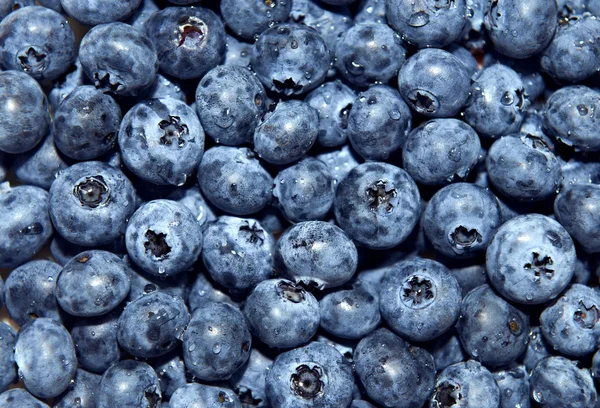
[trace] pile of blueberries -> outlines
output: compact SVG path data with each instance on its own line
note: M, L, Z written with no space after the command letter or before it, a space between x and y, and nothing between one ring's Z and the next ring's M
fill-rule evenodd
M597 408L600 375L600 0L0 0L0 273L0 307L6 323L0 322L0 408L533 408Z

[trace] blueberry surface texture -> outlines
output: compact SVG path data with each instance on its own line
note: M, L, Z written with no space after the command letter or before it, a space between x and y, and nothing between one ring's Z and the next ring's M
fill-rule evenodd
M116 406L131 406L147 408L155 408L160 407L162 398L159 380L155 372L149 364L133 360L124 360L112 366L104 372L98 388L98 394L96 398L96 406L99 408L108 408Z

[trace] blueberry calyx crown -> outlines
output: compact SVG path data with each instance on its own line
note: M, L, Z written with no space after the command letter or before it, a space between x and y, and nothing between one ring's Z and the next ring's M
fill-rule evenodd
M416 90L411 92L408 97L418 112L432 114L436 112L438 108L439 104L436 97L428 91L422 90Z
M147 230L145 234L146 239L147 239L144 245L145 250L150 252L153 256L159 260L163 260L167 258L172 248L167 244L166 239L167 234L163 233L157 233L151 230Z
M277 286L281 294L288 300L294 303L299 303L305 300L305 292L303 288L294 284L295 283L280 281Z
M158 125L161 130L164 130L164 135L160 139L160 143L163 145L171 146L175 141L177 146L182 147L185 145L185 141L181 136L189 134L189 130L187 125L181 123L181 119L177 116L173 116L169 115L169 119L160 121Z
M299 93L303 90L303 85L298 84L291 78L287 78L282 81L273 78L272 82L274 86L277 91L282 92L289 96L295 93Z
M28 73L33 72L41 72L45 70L47 65L47 56L44 52L36 50L34 47L31 46L20 52L17 55L18 62L24 72Z
M372 211L377 211L380 209L384 209L388 213L393 212L395 203L394 200L398 195L395 188L388 188L386 181L378 180L366 189L366 193L369 200L369 206Z
M93 75L95 87L102 90L114 93L118 92L122 85L121 83L116 81L114 83L111 78L110 73L107 72L102 75L96 71Z
M192 16L184 16L179 19L178 23L179 27L178 46L179 47L183 46L186 42L195 42L199 43L203 41L206 36L208 30L206 25L203 21L196 17Z
M461 225L454 230L451 234L451 239L454 244L460 247L466 248L470 248L473 244L482 242L482 237L477 229L468 229Z
M580 326L585 329L593 329L598 321L600 317L600 312L595 304L589 307L587 307L583 300L580 300L578 309L574 314L573 320Z
M237 389L237 394L239 399L243 406L249 405L250 406L258 406L262 401L262 399L253 397L252 390L248 388L244 387L239 387L241 388Z
M296 373L292 374L290 380L290 385L294 393L304 399L313 399L323 393L324 388L324 384L321 380L323 373L322 368L315 364L312 369L308 365L304 364L296 367Z
M247 221L245 221L244 224L239 227L239 232L248 235L247 240L250 244L256 244L260 242L261 246L264 242L264 231L258 227L256 222L252 223L252 225Z
M552 258L549 256L545 256L541 258L539 253L535 252L532 252L532 261L525 264L523 269L529 270L533 270L534 274L534 281L539 282L543 276L548 279L552 279L555 271L552 267L554 263Z
M462 394L460 392L460 387L458 384L452 383L448 381L443 381L440 385L436 387L433 400L436 404L436 408L446 408L455 406L462 398Z
M406 279L403 285L401 297L403 303L410 307L416 307L418 308L427 306L435 299L435 288L431 280L425 277L414 275Z
M102 175L93 176L87 177L81 182L76 185L73 191L73 193L79 200L82 206L86 206L90 208L96 208L107 204L110 197L110 190Z
M144 393L144 398L147 400L149 408L155 408L159 406L160 406L161 396L157 393L155 389L146 389Z

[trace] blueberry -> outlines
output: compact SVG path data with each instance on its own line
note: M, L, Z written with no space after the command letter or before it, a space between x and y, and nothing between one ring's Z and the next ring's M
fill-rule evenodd
M354 21L356 24L366 22L374 22L381 23L385 24L387 22L386 17L386 4L385 0L362 0L358 2L358 10L355 16Z
M105 371L100 382L96 399L96 408L103 408L124 407L159 408L161 405L161 393L159 380L154 370L146 363L133 360L124 360L112 366Z
M537 402L540 406L548 407L553 406L564 408L595 408L597 400L597 394L592 378L588 369L578 367L576 363L563 357L549 357L540 361L531 373L530 381L533 400Z
M267 402L267 398L265 392L265 385L266 377L272 366L273 360L261 352L257 348L253 348L250 353L250 356L246 364L236 372L230 380L229 383L240 399L241 403L250 406L266 406Z
M420 213L420 195L415 182L404 170L387 163L371 162L355 166L338 185L334 201L334 210L336 219L338 223L348 236L360 244L372 249L387 249L397 245L404 241L417 223Z
M55 295L61 308L71 315L85 317L103 315L114 309L127 297L130 287L130 281L127 265L117 256L107 251L93 250L81 253L68 262L56 279Z
M574 184L566 186L563 190L557 197L554 204L554 212L557 219L560 223L569 233L587 252L594 253L600 252L600 248L599 244L600 238L600 221L590 209L594 209L598 206L600 198L600 186L593 184Z
M581 357L596 351L600 343L600 324L597 324L600 319L600 296L593 288L579 284L574 284L564 294L542 312L540 316L540 327L546 341L551 345L553 349L564 355L576 357Z
M365 337L359 342L354 351L355 370L369 397L382 406L401 408L411 408L423 406L433 389L435 378L435 366L432 356L422 348L412 346L385 328L381 328Z
M489 366L499 366L506 365L516 360L526 350L529 332L529 317L497 295L489 285L482 285L469 292L463 300L457 327L460 339L464 349L473 358Z
M436 371L439 372L451 365L462 362L467 360L467 356L460 343L460 340L455 330L451 329L445 336L440 336L426 346L427 351L431 353L434 359Z
M478 286L488 283L487 273L484 265L475 264L475 265L462 266L460 267L450 269L451 273L456 279L460 286L463 297L471 290Z
M366 160L386 160L392 154L403 146L410 131L412 123L411 111L396 90L387 86L380 85L372 87L358 95L352 106L348 118L347 135L355 151Z
M173 190L167 197L167 199L175 201L187 207L196 217L198 223L202 226L211 221L215 221L216 217L213 210L206 202L197 185L195 185L188 188L181 188Z
M233 36L226 34L226 52L224 58L223 65L228 66L240 66L246 68L250 65L250 61L252 50L252 44L246 42L240 41Z
M267 374L265 391L272 408L305 408L347 407L352 400L352 390L354 381L351 366L337 350L330 346L319 342L312 342L306 346L282 353L276 358Z
M199 118L205 131L218 143L229 145L241 145L251 140L255 129L259 122L261 115L265 112L267 100L264 88L260 82L248 69L238 66L217 66L204 75L196 90L196 106Z
M129 219L135 210L135 190L131 183L123 173L107 164L97 161L90 161L75 164L62 171L56 180L51 185L49 197L49 210L53 225L58 233L68 241L78 245L90 246L107 244L115 240L123 235Z
M63 75L54 81L52 89L48 93L48 99L53 111L57 110L60 104L68 94L78 87L89 83L88 79L78 58L77 58L71 66L66 74Z
M476 78L480 72L479 65L478 61L468 49L455 43L447 47L447 51L448 51L460 60L467 69L469 73L471 78Z
M14 348L16 341L16 334L12 327L5 323L1 322L0 325L0 372L2 373L0 376L0 392L4 392L11 385L17 380L17 369L15 363L14 352Z
M0 405L4 408L49 408L49 406L33 397L30 393L23 389L19 388L15 388L4 392L0 395Z
M529 335L529 340L526 351L523 354L520 359L526 367L528 371L531 371L537 364L540 360L551 355L552 350L548 343L544 339L543 335L539 326L535 326L531 328Z
M159 11L159 8L155 1L156 0L142 0L141 3L133 13L125 22L143 32L145 31L145 26L147 22L154 13Z
M530 103L520 76L515 71L508 67L500 64L496 64L484 69L471 86L470 95L464 111L465 120L474 128L481 137L494 138L513 133L518 132Z
M456 119L435 119L422 123L409 134L402 152L404 168L417 182L427 185L441 185L465 179L478 162L481 152L481 145L477 133L467 124Z
M350 9L345 6L332 6L318 0L293 0L290 15L290 20L303 24L316 30L326 43L328 48L334 51L338 40L346 31L352 27L353 23Z
M84 25L93 26L100 24L123 20L130 16L140 5L143 0L111 0L103 2L96 0L92 0L84 2L80 2L76 0L61 0L61 5L66 13L73 18Z
M379 325L381 318L379 307L379 295L371 285L363 283L359 280L352 283L348 288L341 288L324 296L319 302L321 319L320 325L329 333L342 338L353 339L360 339L371 332Z
M30 321L20 329L15 346L15 361L18 367L18 373L28 391L40 398L51 398L57 396L67 389L75 375L77 367L77 362L74 344L67 330L59 323L52 319L42 317Z
M500 390L492 374L486 368L476 361L471 360L451 365L444 369L437 377L434 391L429 400L429 408L438 408L455 407L459 408L492 407L500 407L501 399Z
M210 279L203 273L199 273L190 290L188 302L191 311L192 311L210 302L223 302L236 305L236 301L229 296L227 289Z
M227 380L248 360L252 343L252 338L243 314L235 307L229 304L215 302L204 305L196 309L193 313L191 319L183 336L183 356L187 368L197 378L204 381Z
M156 78L153 84L139 95L137 96L137 100L141 102L147 99L159 99L170 98L180 100L178 101L186 102L187 98L186 92L190 90L183 87L181 81L170 77L167 77L159 73Z
M50 129L50 117L47 99L37 81L25 73L13 71L0 72L0 99L4 101L0 106L0 115L3 119L0 129L0 151L13 154L25 152L34 148L48 133Z
M129 221L125 236L127 251L134 263L147 273L157 276L175 275L191 267L198 258L202 247L202 235L201 228L192 212L182 204L169 200L154 200L143 205L135 212Z
M80 367L95 373L102 374L111 366L119 361L122 357L122 353L117 341L117 324L121 310L115 310L102 316L89 318L80 318L75 320L71 329L71 336L75 344L77 359Z
M70 408L74 407L81 408L96 408L95 400L97 390L102 376L78 369L71 385L64 393L55 399L54 404L54 408Z
M178 349L157 358L151 364L155 370L160 382L162 394L165 399L170 399L175 391L179 388L187 385L186 367Z
M405 41L420 48L431 47L443 47L453 42L459 38L467 21L467 9L465 0L425 0L417 2L406 0L386 0L386 15L388 24L402 35Z
M253 40L264 31L275 24L286 21L291 10L292 6L292 1L265 0L261 1L231 0L224 0L220 2L220 10L222 17L229 28L237 36L247 40Z
M326 164L332 174L335 188L343 178L355 167L359 164L359 157L352 151L348 145L345 145L340 148L327 152L322 153L317 155L316 158Z
M97 158L110 150L116 141L121 119L121 111L116 101L111 97L88 85L75 88L60 104L54 115L53 134L56 146L64 155L77 160L88 160Z
M3 220L0 224L0 268L13 268L31 259L49 240L53 231L48 212L48 193L40 188L31 186L18 186L11 188L7 186L0 186L0 213L4 214Z
M546 103L545 118L545 128L549 134L562 143L585 152L593 152L600 151L600 139L596 132L598 126L595 111L600 109L600 93L588 87L579 85L564 87L558 90L549 97Z
M340 74L349 82L359 87L366 87L373 84L389 82L392 77L396 76L405 59L406 52L399 34L386 25L374 22L365 22L367 23L356 24L342 34L335 47L335 66Z
M293 100L278 103L273 112L267 113L263 121L256 127L253 138L255 150L261 158L270 163L281 165L291 163L301 158L312 146L317 138L319 130L319 118L316 110L305 102Z
M400 93L409 106L418 113L431 117L452 117L458 114L465 104L469 96L470 75L466 66L454 55L446 51L438 49L424 49L411 56L401 68L398 77Z
M124 117L120 125L119 138L120 151L125 165L137 176L149 182L159 185L183 185L196 169L202 157L204 150L204 131L194 110L183 102L170 98L162 99L149 99L134 106Z
M24 7L13 12L0 22L0 42L2 46L0 50L0 65L6 70L12 70L21 71L30 75L37 80L55 79L67 71L70 65L74 63L76 56L75 36L69 24L63 16L55 11L44 7Z
M590 369L590 373L594 379L598 379L600 375L600 352L597 351L594 355L592 361L592 365Z
M19 9L23 7L32 6L36 5L34 0L2 0L0 3L0 21L4 19L10 13Z
M256 220L225 216L221 216L216 221L208 224L204 232L202 258L208 272L213 279L234 293L246 292L262 281L271 278L273 274L273 256L275 240Z
M217 15L210 10L200 7L168 7L153 14L144 25L146 33L156 48L161 71L169 75L182 79L200 78L211 69L222 62L225 52L225 30L223 24Z
M315 334L318 328L320 320L319 304L313 295L300 286L283 279L273 279L260 282L247 297L244 309L244 313L252 333L264 343L271 347L284 348L290 348L297 347L309 341Z
M351 404L350 407L351 408L374 408L376 407L369 402L364 400L358 400L354 399Z
M267 89L288 96L304 94L320 85L324 80L331 65L331 58L329 50L324 40L314 29L298 24L289 23L275 26L264 31L255 43L252 51L251 64L258 78Z
M67 163L61 155L56 147L52 133L49 133L37 147L29 151L16 156L12 164L16 178L25 184L36 186L48 190L53 182L58 176L60 172L68 167Z
M396 333L410 340L417 341L425 341L433 339L448 331L457 321L460 309L461 301L460 286L447 268L438 262L422 259L415 259L399 263L388 271L381 284L380 297L380 306L382 317Z
M298 222L323 219L329 212L333 204L334 196L334 183L332 174L326 164L319 160L308 157L298 163L283 170L275 177L273 195L286 218L293 222Z
M330 223L322 221L310 221L296 224L287 230L278 240L275 255L275 261L276 267L282 276L297 283L301 282L319 289L339 286L349 281L356 271L358 256L355 245L342 229Z
M202 192L209 202L222 210L234 215L245 215L254 213L264 208L270 199L273 180L253 153L247 148L238 148L223 146L215 146L205 152L198 170L198 180Z
M156 51L151 41L145 34L125 23L108 23L94 27L84 36L80 44L79 59L86 75L94 82L95 86L104 92L108 92L117 95L134 96L140 93L153 84L157 74L159 63Z
M189 286L191 282L190 275L190 271L184 271L175 275L170 275L166 276L162 275L158 276L147 273L134 267L130 268L131 288L128 299L128 301L132 301L144 295L157 291L165 292L173 296L178 296L186 300L190 290Z
M195 383L182 386L176 390L170 400L169 405L170 408L185 408L189 407L206 408L241 408L242 406L237 396L229 389L221 387L206 385Z
M521 365L510 369L506 369L495 371L492 373L500 390L501 401L500 408L512 408L517 407L526 408L530 408L530 392L529 375L525 367Z
M573 158L565 162L561 160L561 168L563 176L561 183L561 188L564 188L569 185L576 184L600 184L600 163L592 161L581 160L577 158Z

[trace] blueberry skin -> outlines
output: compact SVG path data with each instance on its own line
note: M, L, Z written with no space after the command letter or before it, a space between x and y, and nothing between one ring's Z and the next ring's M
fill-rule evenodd
M579 85L563 87L551 95L546 104L544 127L549 134L565 145L573 147L584 152L593 152L600 151L600 138L597 134L598 122L595 113L600 107L600 93L588 87Z
M228 213L239 216L251 214L262 210L267 204L271 197L271 191L273 180L253 153L247 148L239 148L223 146L216 146L206 150L198 170L198 181L203 194L211 204Z
M423 215L422 226L427 237L437 251L451 258L469 258L485 252L498 227L502 224L501 210L496 198L489 190L470 183L455 183L440 189L431 199Z
M167 199L175 201L187 207L195 215L198 222L202 227L207 223L216 219L213 209L209 206L200 191L198 186L194 185L187 188L179 188L172 191L167 197Z
M454 55L446 51L438 49L425 49L419 51L408 59L401 67L398 77L398 82L400 93L408 105L417 112L428 117L452 117L458 114L469 98L470 75L466 66Z
M56 283L56 279L61 271L61 266L53 262L46 260L34 260L20 266L12 271L6 280L4 290L5 300L5 304L11 318L22 326L30 320L40 317L45 317L54 319L60 322L59 308L54 293Z
M316 110L305 102L296 100L279 102L272 113L268 113L260 124L255 129L253 138L255 150L261 158L270 163L280 165L288 164L298 160L308 152L316 140L319 132L319 117Z
M287 20L292 7L292 1L265 2L258 0L251 1L241 0L224 0L220 2L220 9L221 15L229 29L237 36L247 40L253 40L264 31L273 25Z
M368 402L363 400L358 400L354 399L351 404L350 407L351 408L375 408L375 406Z
M127 264L117 256L107 251L92 250L81 253L69 261L63 268L56 281L55 296L61 308L71 315L84 317L97 316L105 314L117 307L129 294L130 286L130 281Z
M459 180L465 180L480 158L481 150L481 144L477 133L467 124L460 120L448 118L449 119L434 119L423 123L411 131L405 143L402 153L404 168L417 182L426 185L443 185Z
M544 340L543 335L539 326L530 327L529 340L526 351L523 354L520 359L526 367L528 372L532 371L539 361L551 355L552 350L548 343Z
M384 85L376 85L359 94L355 100L350 111L348 119L347 134L354 150L366 160L381 161L386 160L395 151L403 146L410 131L412 123L412 116L409 108L395 89Z
M358 255L355 245L343 230L331 223L320 221L309 221L295 224L283 233L277 242L275 254L275 265L281 276L297 283L303 283L321 289L335 287L342 285L351 279L357 269Z
M355 166L338 185L334 201L334 208L335 216L339 226L356 242L368 248L381 250L393 247L404 241L417 223L420 213L420 195L415 182L404 170L390 164L378 162L369 162Z
M48 99L53 111L55 112L64 98L77 87L88 84L90 82L85 74L78 57L71 66L68 72L57 79L53 81L52 88L48 93Z
M201 80L196 90L196 108L203 127L209 136L219 143L227 145L241 145L251 140L255 129L259 122L262 114L266 111L267 97L260 81L246 68L239 66L217 66L209 71Z
M284 279L272 279L260 282L247 297L244 309L244 313L250 329L253 334L270 347L285 348L294 348L306 343L314 336L318 328L320 320L319 304L313 295L300 286Z
M108 164L97 161L89 161L75 164L62 171L56 180L52 183L49 194L49 211L52 222L57 232L68 241L78 245L91 246L107 244L115 240L123 235L129 219L135 210L135 191L133 185L121 171L112 167Z
M124 23L108 23L94 27L84 36L81 42L79 52L79 59L85 73L98 89L112 94L126 96L136 96L153 84L157 75L159 64L156 50L150 39L143 33L129 25Z
M158 6L154 0L142 0L139 6L133 13L125 22L138 29L143 32L145 31L145 26L150 17L156 12L160 10Z
M530 391L529 376L528 372L524 366L520 365L509 369L499 370L492 373L500 390L501 402L499 408L512 408L517 407L526 408L530 408L531 404L530 399Z
M157 276L166 276L178 274L191 267L198 258L202 247L202 233L201 228L192 212L185 206L174 201L161 199L162 200L154 200L143 205L135 212L129 221L125 235L127 251L134 263L147 273Z
M51 9L35 6L37 7L24 7L14 11L0 22L0 42L2 46L0 50L0 64L4 70L14 70L23 72L38 80L52 80L57 78L68 70L75 60L77 52L74 33L64 16Z
M331 65L331 55L325 42L316 30L299 24L292 24L288 23L272 27L264 31L254 45L252 50L251 65L258 78L262 82L266 89L288 96L304 94L320 85L324 80Z
M231 390L226 388L195 383L191 383L178 388L174 393L169 402L169 408L243 408L237 396Z
M120 125L119 138L119 144L122 158L126 166L137 176L149 182L159 185L183 185L196 169L203 155L205 134L195 111L184 102L170 98L148 99L136 105L127 112Z
M179 388L187 384L186 372L186 368L180 353L176 348L175 350L153 360L151 364L156 372L160 382L162 394L165 399L170 399L174 392Z
M594 352L600 344L600 324L597 324L600 313L600 297L595 290L587 286L579 284L573 284L566 292L551 305L544 310L540 316L540 327L545 339L553 349L566 356L581 357Z
M386 25L374 22L356 24L342 34L337 43L335 50L335 66L340 74L349 82L359 87L366 87L379 83L387 83L396 75L406 58L406 52L399 34Z
M358 156L347 144L339 148L328 152L324 152L317 155L316 158L326 164L333 176L334 188L337 188L337 186L353 168L359 165L360 158Z
M4 408L49 408L49 406L33 397L31 394L24 389L18 388L14 388L3 392L0 396L0 405Z
M471 78L475 78L479 73L479 64L475 57L471 53L468 49L462 46L455 43L447 47L447 51L448 51L459 59L467 69L469 73ZM468 5L469 9L472 6Z
M0 392L4 392L12 384L16 382L17 378L17 370L14 357L14 348L16 341L16 334L12 327L7 324L2 322L0 325L0 372L2 373L0 376Z
M423 405L432 391L435 379L435 365L432 357L426 350L411 345L385 328L381 328L365 337L359 342L354 351L354 360L356 372L369 397L382 406L401 408L412 408Z
M32 6L36 5L34 0L2 0L0 3L0 21L4 19L10 13L23 7Z
M316 110L319 117L319 130L317 141L321 146L328 147L335 147L343 145L347 139L346 131L348 124L348 117L355 100L356 96L353 90L341 82L337 81L325 83L309 93L305 98L305 102L309 104L312 108Z
M75 345L77 359L80 367L95 373L102 374L111 366L119 361L122 357L122 353L117 341L117 325L121 310L117 309L107 314L98 317L74 319L71 331L71 336Z
M89 26L95 26L99 24L109 23L123 20L130 16L140 5L143 0L111 0L102 2L97 0L93 0L88 2L80 2L76 0L60 0L64 11L70 16L82 24Z
M229 295L227 289L207 277L205 273L199 273L190 290L188 301L189 308L192 311L210 302L222 302L231 304L237 306L236 298Z
M141 102L147 99L156 99L173 98L186 103L187 98L186 91L190 91L187 87L182 89L181 81L173 78L164 76L159 72L153 84L139 95L137 97L137 101Z
M130 354L136 357L147 358L163 355L174 349L178 344L189 321L189 314L183 299L160 292L153 292L137 299L126 306L119 318L117 332L117 339L121 347Z
M180 79L187 79L200 78L214 67L222 63L226 51L225 34L225 28L219 17L211 10L200 7L169 7L153 14L145 24L146 33L156 48L161 71Z
M252 44L240 41L227 33L226 38L226 53L224 58L223 65L228 66L240 66L246 68L248 68L250 64L250 58L252 51Z
M600 184L600 163L592 161L583 161L576 158L573 158L566 162L561 161L561 167L563 175L563 179L561 183L561 189L563 189L567 186L573 184Z
M600 202L600 186L593 184L574 184L572 185L567 185L556 198L554 205L554 213L557 219L560 223L579 244L583 247L586 252L593 253L600 252L600 220L594 210Z
M273 195L286 218L293 222L299 222L324 219L333 205L334 195L334 182L332 174L326 164L319 160L308 157L298 163L283 170L275 177Z
M449 330L457 322L462 299L458 283L447 268L440 263L424 259L416 259L408 261L400 262L386 274L381 284L380 295L380 308L383 319L387 322L391 329L404 338L414 341L426 341L434 339Z
M32 149L49 133L51 122L47 99L42 89L35 79L24 73L13 71L2 71L0 75L0 99L4 101L0 106L0 114L3 119L0 129L0 151L13 154L22 153Z
M515 71L508 67L500 64L495 64L483 70L477 79L471 84L470 96L466 104L464 112L466 121L474 128L481 137L494 138L518 132L530 103L525 92L524 86L520 76Z
M525 4L515 0L500 2L489 2L486 12L484 25L493 45L497 51L512 58L521 59L533 56L544 50L551 41L558 26L557 18L558 14L556 2L548 2L544 0L538 0Z
M154 370L146 363L133 360L124 360L112 366L106 370L103 375L97 392L96 403L96 408L128 407L151 408L160 407L162 398L159 380Z
M95 399L96 393L101 379L101 375L90 373L80 369L78 369L73 380L74 382L65 392L54 400L54 408L70 408L74 407L81 408L96 408Z
M600 375L600 354L598 351L593 355L592 365L590 368L590 373L594 379L597 379Z
M27 152L17 155L12 162L16 178L25 184L39 187L48 190L53 182L58 176L60 172L69 166L65 160L61 155L55 145L53 136L50 132L45 138L37 147Z
M486 167L490 181L497 190L510 198L520 201L541 201L554 196L558 190L562 176L560 164L555 156L544 142L537 138L526 135L507 135L495 141L489 150L486 160Z
M231 387L243 403L252 406L255 404L258 406L267 406L268 403L265 391L265 385L266 377L272 366L273 360L255 348L250 351L250 356L246 364L233 375L229 382Z
M597 394L592 377L588 369L582 368L578 368L577 363L562 357L549 357L542 360L532 371L530 381L533 400L543 407L580 408L596 408Z
M248 360L252 343L252 338L243 314L235 307L228 303L207 303L193 312L192 317L183 335L183 357L187 368L198 379L206 381L227 380Z
M279 354L267 374L265 391L272 408L309 408L348 407L352 400L352 391L354 382L351 366L335 348L320 342L313 342L303 347Z
M59 323L52 319L42 317L33 320L22 326L18 334L15 346L15 361L18 367L19 376L23 381L27 390L37 397L42 398L52 398L57 396L67 389L75 375L77 367L77 362L74 344L67 330Z
M500 407L501 399L500 390L491 372L478 362L470 359L469 361L457 363L450 366L443 370L437 377L434 391L429 400L429 408L439 408L453 406L460 408L471 408L486 407L493 408Z
M5 214L3 220L0 224L0 268L13 268L31 259L49 240L53 231L48 212L48 193L39 187L27 186L0 188L0 213Z
M574 83L583 81L597 74L597 68L600 63L600 45L595 41L588 40L596 37L600 34L600 21L596 16L584 15L572 19L568 19L559 26L552 41L542 54L540 60L541 69L559 82L568 83Z
M385 0L362 0L357 4L359 4L357 12L354 19L355 24L366 22L386 23L386 7Z
M113 146L116 140L122 116L120 107L112 97L103 93L92 86L87 85L75 88L69 95L65 97L54 114L53 131L54 140L57 148L65 155L76 160L89 160L94 159L108 152Z
M441 48L457 40L460 36L467 21L467 9L465 0L451 1L425 0L418 2L409 2L409 0L386 0L386 15L388 24L402 35L403 39L409 43L420 48L431 47Z
M297 23L301 23L316 30L326 43L328 48L334 51L338 40L353 24L351 12L349 8L345 6L331 6L317 0L296 0L292 2L292 8L290 14L290 20Z
M489 285L481 285L470 292L463 300L459 319L456 327L463 347L470 356L488 366L499 366L506 365L516 360L526 350L529 332L529 317L497 295Z
M4 282L1 276L0 277L0 310L4 305L4 288L5 290Z
M128 301L132 301L146 294L158 291L164 292L174 296L178 296L187 301L191 282L189 270L175 275L163 276L155 276L142 271L137 268L130 268L131 288L128 299Z
M273 255L275 243L274 237L262 227L260 223L253 219L248 219L226 216L221 216L216 221L209 224L204 231L202 258L208 272L213 279L234 293L241 293L246 292L262 281L271 278L273 274Z
M338 337L349 339L361 339L375 329L379 324L381 320L381 315L379 309L379 296L376 290L370 285L357 280L351 284L350 288L345 288L329 293L322 298L319 303L321 319L321 327L330 333Z
M459 284L463 297L471 290L478 286L488 283L488 280L485 265L480 265L476 264L467 266L454 268L450 269L451 273L455 277Z
M461 346L459 338L454 329L449 330L445 336L441 336L428 345L426 349L432 354L437 372L440 372L450 365L462 362L467 360L467 356Z

